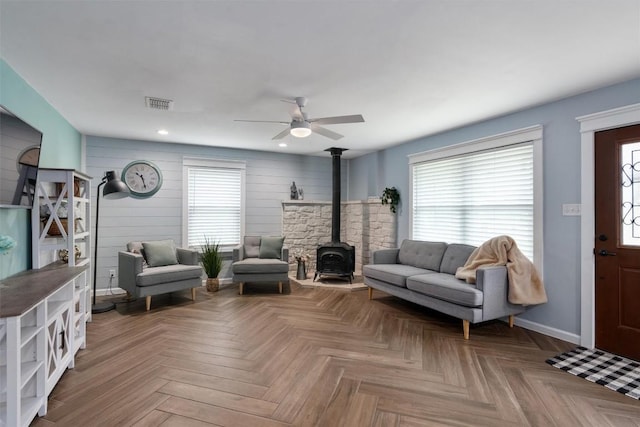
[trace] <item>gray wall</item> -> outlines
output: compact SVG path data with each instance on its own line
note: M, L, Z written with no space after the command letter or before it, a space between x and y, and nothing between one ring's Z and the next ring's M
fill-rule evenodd
M119 177L124 166L134 160L149 160L158 165L162 172L164 181L161 190L149 199L138 199L128 198L116 200L101 199L100 205L97 289L106 289L109 285L109 269L117 269L117 252L123 249L128 241L172 238L178 244L182 244L182 161L184 156L246 161L246 207L245 230L248 235L280 235L282 231L282 200L290 200L290 186L292 181L304 190L305 200L331 200L331 159L329 153L325 158L255 151L120 139L87 136L87 173L94 178L92 182L94 194L105 171L115 170ZM343 195L348 187L346 172L343 173ZM117 288L117 279L110 282L113 288ZM221 277L230 277L226 268ZM95 201L91 212L95 219ZM341 168L346 171L346 160Z
M580 131L576 117L640 102L640 78L627 82L479 123L413 141L385 150L350 160L349 194L351 199L360 199L381 194L384 188L394 186L399 189L403 203L398 215L398 241L409 237L409 171L407 155L505 132L537 124L543 124L544 200L544 280L549 299L547 304L531 308L522 318L571 334L580 334L580 217L562 216L561 205L565 203L580 203Z

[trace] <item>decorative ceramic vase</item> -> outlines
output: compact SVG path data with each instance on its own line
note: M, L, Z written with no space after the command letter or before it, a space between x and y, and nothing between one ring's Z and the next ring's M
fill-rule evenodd
M219 279L217 278L207 278L206 283L206 288L208 292L217 292L219 289Z

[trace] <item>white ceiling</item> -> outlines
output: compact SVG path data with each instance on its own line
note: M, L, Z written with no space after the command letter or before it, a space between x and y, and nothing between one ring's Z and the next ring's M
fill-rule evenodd
M567 0L269 1L14 1L0 0L0 53L6 62L83 134L232 147L326 156L323 150L334 145L350 149L345 155L346 159L442 131L552 101L640 76L640 0ZM284 128L278 124L234 122L234 119L288 120L293 107L280 99L308 96L307 112L311 118L362 113L367 122L325 126L346 136L335 142L316 134L304 139L287 137L288 148L281 148L271 138ZM145 95L174 100L174 110L168 112L145 109ZM168 128L169 136L159 136L157 129Z

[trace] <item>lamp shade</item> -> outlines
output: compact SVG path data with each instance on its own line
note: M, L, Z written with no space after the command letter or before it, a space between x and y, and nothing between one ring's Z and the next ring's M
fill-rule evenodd
M293 121L291 124L290 134L296 137L301 138L309 136L312 132L310 128L309 123L305 121Z
M105 175L106 180L107 180L103 190L103 197L107 199L118 199L128 197L130 193L128 186L124 182L117 178L114 171L107 171Z

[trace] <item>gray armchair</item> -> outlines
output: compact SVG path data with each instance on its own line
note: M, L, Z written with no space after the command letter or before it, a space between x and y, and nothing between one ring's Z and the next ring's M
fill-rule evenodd
M191 297L195 302L195 290L202 285L203 270L199 263L199 255L197 251L188 249L176 248L172 240L141 242L128 242L126 251L119 251L118 258L119 287L127 291L130 297L146 297L146 311L150 310L152 296L191 288Z
M273 237L245 236L243 245L233 249L233 261L232 265L233 279L233 283L239 283L239 292L242 296L244 289L244 284L248 282L254 283L267 284L277 283L279 292L282 293L283 283L289 283L288 273L289 269L288 260L288 248L283 246L284 237Z

